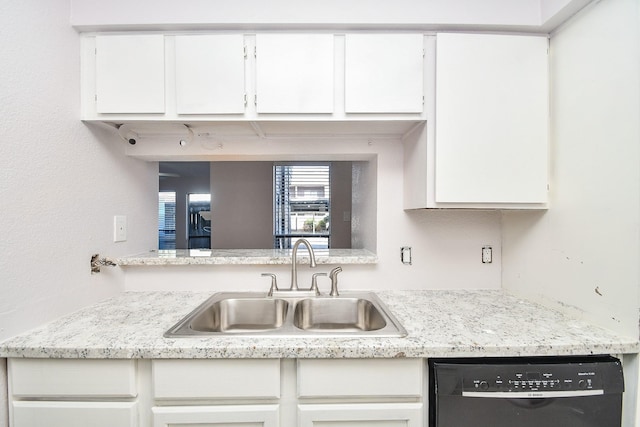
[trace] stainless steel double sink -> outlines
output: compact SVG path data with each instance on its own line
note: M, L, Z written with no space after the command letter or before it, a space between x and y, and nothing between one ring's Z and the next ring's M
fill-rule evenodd
M225 292L215 294L181 320L163 335L168 338L190 336L252 336L275 337L285 336L314 337L328 336L339 337L405 337L407 332L374 292L343 292L338 296L307 296L292 292L270 297L263 293L237 292Z

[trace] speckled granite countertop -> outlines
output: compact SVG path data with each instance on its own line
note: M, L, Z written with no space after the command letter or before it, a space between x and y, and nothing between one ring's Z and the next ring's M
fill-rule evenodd
M179 249L177 250L161 250L123 257L115 260L116 264L123 266L148 266L171 265L277 265L291 264L291 249L275 249ZM377 255L365 249L316 249L315 252L317 264L374 264L378 262ZM298 253L299 262L308 263L308 256L306 250Z
M194 292L126 292L116 297L81 310L21 335L0 343L0 357L71 358L361 358L568 355L635 353L640 349L637 338L620 336L588 323L500 291L386 291L377 293L409 332L407 338L252 338L228 337L163 338L163 333L194 308L209 297L212 293Z

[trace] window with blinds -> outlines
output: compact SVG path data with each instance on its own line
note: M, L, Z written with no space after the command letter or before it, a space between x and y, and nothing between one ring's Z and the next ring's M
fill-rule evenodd
M176 249L176 192L159 192L158 215L158 237L159 235L158 246L159 249Z
M299 238L306 238L315 249L326 249L330 247L330 163L275 163L274 171L274 247L282 249L291 248Z

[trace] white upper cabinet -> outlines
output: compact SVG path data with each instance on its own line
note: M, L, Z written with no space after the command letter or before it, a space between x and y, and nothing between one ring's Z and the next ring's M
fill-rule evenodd
M120 124L131 122L189 122L258 121L264 122L327 121L355 124L365 121L405 123L400 132L395 129L377 132L401 136L416 123L427 119L424 96L434 93L425 89L425 34L371 33L333 34L329 33L270 33L244 34L239 32L226 34L195 31L157 34L134 32L127 34L82 34L81 41L82 120L100 120ZM341 132L337 127L326 132L333 134Z
M165 74L164 35L106 35L95 37L95 100L97 113L165 113Z
M423 87L424 75L423 65L424 61L424 38L422 34L347 34L345 38L345 113L423 113L424 91Z
M334 108L334 36L330 34L257 34L256 39L256 113L332 113Z
M180 35L175 37L176 108L177 114L242 114L245 110L245 74L244 37L240 34L233 35Z
M549 116L548 43L546 37L506 35L467 34L437 34L436 58L435 149L435 203L515 204L543 204L547 202L548 129Z

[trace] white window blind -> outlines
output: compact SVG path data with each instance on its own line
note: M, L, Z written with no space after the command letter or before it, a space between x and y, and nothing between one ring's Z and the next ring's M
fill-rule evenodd
M176 249L176 192L159 192L158 215L158 234L159 238L158 245L159 249Z
M308 239L314 248L330 248L330 164L326 163L275 163L274 168L274 248L291 248L297 239L302 238Z

